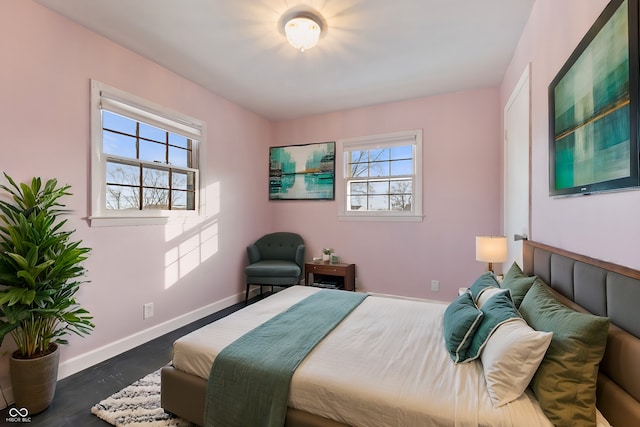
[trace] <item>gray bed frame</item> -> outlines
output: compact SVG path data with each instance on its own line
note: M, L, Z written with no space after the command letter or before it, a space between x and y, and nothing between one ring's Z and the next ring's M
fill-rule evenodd
M631 426L640 426L640 271L602 261L532 241L523 241L523 271L529 275L536 275L548 284L561 302L577 310L610 317L611 323L605 356L600 366L597 390L597 407L614 427ZM161 405L165 410L199 425L203 424L206 387L206 381L168 366L162 369ZM341 423L289 408L285 427L348 427Z

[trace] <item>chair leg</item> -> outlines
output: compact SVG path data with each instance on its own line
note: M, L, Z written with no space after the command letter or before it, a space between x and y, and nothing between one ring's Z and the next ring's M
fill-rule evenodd
M246 286L245 301L245 305L248 305L248 300L250 288L252 285L252 284L248 284ZM260 286L260 292L261 298L263 295L263 288L265 285L262 285L254 284L253 285ZM273 285L267 285L265 286L271 286L271 293L273 293L273 289L274 289Z

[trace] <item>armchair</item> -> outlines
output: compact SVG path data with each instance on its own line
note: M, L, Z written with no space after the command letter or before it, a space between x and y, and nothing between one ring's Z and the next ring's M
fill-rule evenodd
M250 286L257 285L261 287L261 294L263 286L281 286L288 287L299 283L303 272L305 247L302 237L297 234L288 232L275 232L262 237L253 244L247 247L249 265L245 267L246 281L246 287L245 304L247 304Z

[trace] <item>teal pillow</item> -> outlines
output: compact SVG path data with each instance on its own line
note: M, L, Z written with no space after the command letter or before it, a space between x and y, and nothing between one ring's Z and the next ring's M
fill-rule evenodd
M471 341L467 354L468 360L473 360L479 357L481 352L491 335L500 325L509 320L522 317L514 305L508 289L494 295L482 306L481 310L483 316L477 329Z
M473 297L473 301L476 302L484 290L491 287L499 288L500 286L492 272L486 272L477 278L474 282L469 289L469 291Z
M524 297L537 278L537 276L528 276L524 274L518 264L515 261L505 275L501 284L501 288L506 288L510 290L512 299L517 309L519 308Z
M475 330L480 322L483 314L475 305L471 296L467 291L454 300L445 310L443 321L443 328L445 344L452 360L456 363L460 363L466 361L466 354Z
M551 343L530 385L545 414L554 425L567 425L596 426L596 386L599 364L603 356L607 340L610 320L608 318L577 312L559 302L545 285L538 279L525 296L520 307L521 314L531 327L540 331L553 332Z

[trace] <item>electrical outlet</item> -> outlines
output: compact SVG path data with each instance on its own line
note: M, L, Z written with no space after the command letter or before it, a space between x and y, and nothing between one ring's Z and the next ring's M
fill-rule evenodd
M440 282L437 280L432 280L431 283L431 291L434 292L439 292L440 288Z
M143 307L143 319L147 319L154 316L154 307L153 303L145 303Z

